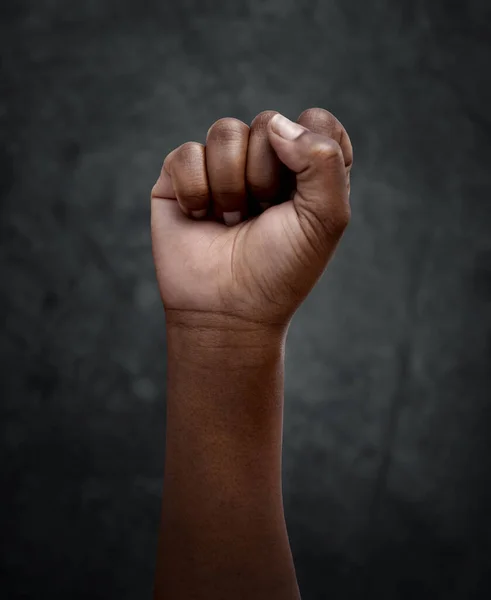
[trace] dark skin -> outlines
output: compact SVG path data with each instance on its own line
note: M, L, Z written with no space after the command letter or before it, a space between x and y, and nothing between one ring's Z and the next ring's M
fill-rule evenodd
M205 146L191 141L169 153L152 192L152 241L157 277L166 315L168 356L166 453L161 527L155 578L155 600L247 600L296 600L300 598L283 511L281 471L285 339L291 319L326 267L349 220L349 177L353 156L349 137L339 121L324 109L305 110L298 119L299 129L288 127L281 137L275 130L275 110L260 113L249 126L234 118L219 119L209 130Z

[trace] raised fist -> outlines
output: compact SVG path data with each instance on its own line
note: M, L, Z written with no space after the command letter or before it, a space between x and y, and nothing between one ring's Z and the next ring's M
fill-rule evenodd
M208 131L205 145L190 141L173 150L165 159L160 176L151 193L151 223L153 252L159 287L168 320L185 321L188 317L206 322L224 315L260 325L287 325L295 311L322 274L350 218L349 195L349 180L353 157L351 142L345 129L331 113L319 108L304 110L295 124L273 110L260 113L249 126L235 118L224 118L215 122Z

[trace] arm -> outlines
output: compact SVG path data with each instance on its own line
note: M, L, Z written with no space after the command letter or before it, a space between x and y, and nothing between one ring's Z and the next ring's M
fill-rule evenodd
M188 314L185 321L167 324L168 367L166 455L161 533L159 544L155 598L227 598L295 600L300 598L284 519L281 484L281 460L285 329L281 328L258 329L244 321L211 318L207 324L194 325Z
M293 314L322 274L349 220L349 176L353 154L348 135L337 119L325 110L313 108L303 112L295 124L269 110L259 114L249 126L234 118L219 119L208 131L206 145L188 141L167 155L159 178L152 191L152 246L159 288L167 316L168 375L166 456L162 516L155 585L155 600L300 600L284 518L281 483L281 459L285 337ZM295 174L295 190L288 189L287 170Z

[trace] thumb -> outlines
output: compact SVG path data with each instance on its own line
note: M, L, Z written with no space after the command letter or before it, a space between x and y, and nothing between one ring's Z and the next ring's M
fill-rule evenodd
M304 232L311 242L318 243L328 251L332 250L347 226L350 218L349 193L349 180L342 149L335 140L327 136L315 133L277 113L268 123L268 133L269 141L281 162L296 174L296 190L293 201L297 216Z

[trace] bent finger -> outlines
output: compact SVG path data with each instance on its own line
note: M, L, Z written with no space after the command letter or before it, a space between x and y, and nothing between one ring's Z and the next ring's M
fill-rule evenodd
M178 203L185 214L194 218L201 219L207 216L210 205L210 190L207 177L205 150L204 146L197 142L186 142L169 154L164 163L164 170L169 173Z

